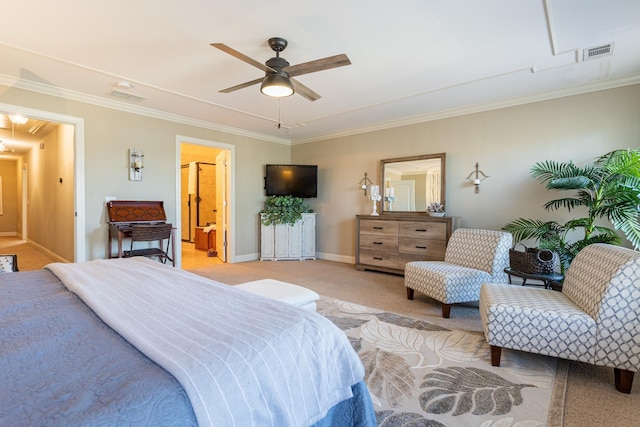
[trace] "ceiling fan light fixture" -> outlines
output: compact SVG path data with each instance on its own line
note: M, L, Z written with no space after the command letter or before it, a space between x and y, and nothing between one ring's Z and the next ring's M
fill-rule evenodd
M285 75L276 73L271 73L264 78L260 90L265 95L278 98L287 97L293 95L295 91L289 77Z

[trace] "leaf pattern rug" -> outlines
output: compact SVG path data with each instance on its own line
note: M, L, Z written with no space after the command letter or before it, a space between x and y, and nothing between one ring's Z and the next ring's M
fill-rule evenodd
M490 349L483 335L456 330L450 330L416 319L322 296L318 303L318 313L328 318L346 333L365 366L367 383L373 402L379 427L453 426L518 427L561 425L564 396L564 384L554 384L556 369L564 369L564 362L553 358L528 353L503 350L501 367L492 367L490 363Z

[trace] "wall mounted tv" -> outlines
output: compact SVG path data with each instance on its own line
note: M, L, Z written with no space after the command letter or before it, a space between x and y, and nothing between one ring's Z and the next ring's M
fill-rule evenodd
M290 195L295 197L306 198L317 197L317 165L278 165L268 164L265 168L265 191L267 196L277 196Z

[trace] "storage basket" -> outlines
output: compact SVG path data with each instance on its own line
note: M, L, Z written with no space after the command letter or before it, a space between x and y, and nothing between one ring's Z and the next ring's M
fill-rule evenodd
M554 273L555 264L558 257L555 253L549 250L536 248L527 248L524 244L519 244L509 250L510 264L511 268L527 274L550 274ZM515 250L520 245L524 247L524 251Z

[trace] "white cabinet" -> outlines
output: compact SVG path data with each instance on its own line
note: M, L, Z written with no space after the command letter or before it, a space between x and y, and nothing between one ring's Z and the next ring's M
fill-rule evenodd
M294 225L284 224L271 225L267 226L262 224L262 216L260 221L261 227L261 251L260 260L292 260L315 259L315 213L304 213L302 219L298 221Z

